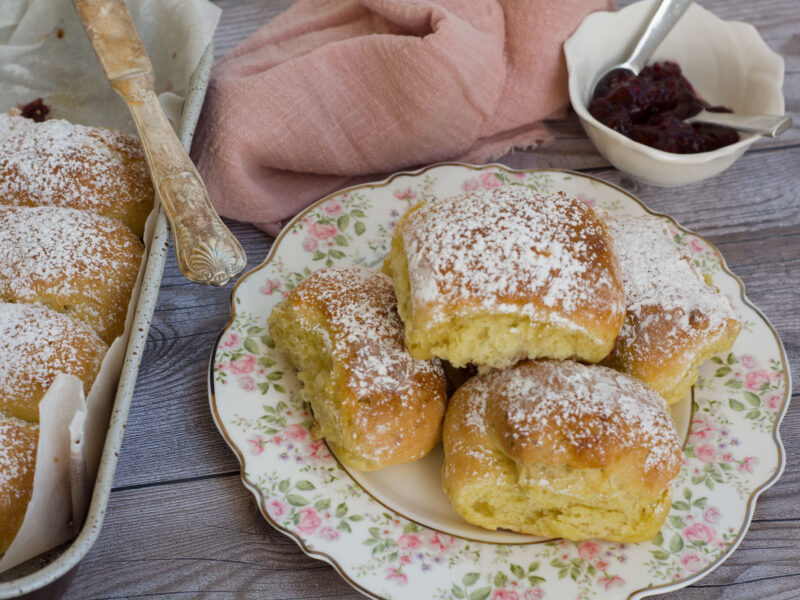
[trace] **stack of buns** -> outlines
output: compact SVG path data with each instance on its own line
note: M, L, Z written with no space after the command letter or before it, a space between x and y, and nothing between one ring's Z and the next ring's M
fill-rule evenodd
M681 444L666 404L681 398L697 378L697 367L714 353L730 348L740 328L729 302L698 273L671 238L662 221L653 217L608 219L565 194L543 195L522 186L509 186L416 205L398 222L382 271L393 281L397 312L385 307L395 338L404 335L405 349L395 345L393 352L409 356L402 361L443 361L452 368L468 366L479 373L460 384L447 405L442 434L444 449L443 483L454 509L468 521L483 527L572 539L645 540L655 536L671 507L671 485L682 464ZM361 322L366 330L389 326L363 320L364 306L343 312L366 277L377 289L379 277L358 267L359 286L336 274L339 288L333 291L320 283L334 269L311 274L274 309L269 326L277 346L298 369L319 428L345 463L356 468L378 468L393 462L373 461L366 466L352 459L352 449L369 445L373 456L396 448L399 439L418 438L417 451L404 453L403 462L429 451L436 412L428 411L424 437L403 425L397 437L376 436L351 424L360 421L384 432L398 426L392 419L357 415L366 405L392 406L399 416L417 391L395 398L379 385L362 384L363 394L354 396L336 373L357 368L359 381L380 382L386 375L385 350L366 335L355 335L340 322L333 329L331 314ZM339 350L343 337L349 350Z
M109 345L123 333L130 299L136 283L145 248L140 238L155 198L141 147L137 139L119 132L55 120L38 123L21 117L4 115L0 117L0 555L7 550L22 523L32 492L38 442L39 404L58 374L74 375L82 382L85 395L90 391Z

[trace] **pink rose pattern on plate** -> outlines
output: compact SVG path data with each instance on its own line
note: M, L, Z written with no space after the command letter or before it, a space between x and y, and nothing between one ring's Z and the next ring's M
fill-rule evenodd
M764 335L765 327L733 291L729 296L743 316L744 330L733 352L715 357L702 367L689 437L685 448L686 462L676 483L673 506L664 527L652 542L637 544L553 541L525 546L505 546L462 540L408 521L376 503L341 470L323 442L311 437L312 418L299 393L297 378L276 351L265 325L268 311L311 271L327 265L357 263L377 268L388 249L392 228L408 207L422 200L504 185L526 185L541 191L574 185L582 202L609 211L642 212L634 202L581 175L557 172L515 173L492 167L476 170L462 167L441 184L437 168L412 178L400 178L370 189L356 188L332 197L302 215L283 237L281 251L252 275L248 283L260 300L258 309L236 305L236 316L219 340L212 368L216 394L236 408L224 423L245 457L247 477L260 492L262 509L274 522L302 541L306 550L331 556L348 575L370 591L395 598L530 600L566 597L583 599L625 596L637 589L679 582L709 568L728 551L741 529L746 499L776 471L776 459L758 448L771 445L773 428L784 407L787 389L781 356L768 333L767 352L754 352L755 343L748 336ZM722 276L720 258L705 242L669 224L673 234L701 271ZM731 496L741 500L731 506Z

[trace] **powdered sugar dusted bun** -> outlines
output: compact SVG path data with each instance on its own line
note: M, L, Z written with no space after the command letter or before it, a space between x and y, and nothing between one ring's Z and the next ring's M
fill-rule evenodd
M137 278L143 251L142 243L129 229L117 220L74 209L57 207L0 207L0 300L7 302L39 303L83 321L93 328L107 345L123 332L128 303Z
M269 318L269 329L277 347L298 370L298 375L303 384L302 395L311 404L319 435L327 440L343 463L360 470L374 470L388 465L409 462L426 455L439 440L446 399L444 374L439 361L423 361L412 358L406 350L403 341L403 325L396 311L396 301L391 282L385 275L362 267L353 266L324 269L311 274L292 289L287 298L274 308Z
M0 143L4 142L8 137L18 132L25 131L34 123L32 119L24 118L21 117L21 110L15 108L14 110L18 114L0 114Z
M440 357L459 367L469 363L502 368L526 357L574 358L597 363L610 352L624 317L623 295L618 263L607 228L586 205L563 194L543 195L522 186L506 186L413 206L397 225L383 271L392 277L409 350L416 358Z
M67 316L42 306L35 305L0 303L0 412L31 422L39 422L38 405L47 390L59 373L74 375L84 383L84 390L88 395L108 346L87 326Z
M671 237L663 220L655 217L621 217L607 220L619 254L626 299L626 316L614 352L604 363L641 379L657 391L671 404L684 397L698 377L698 367L713 355L730 349L741 329L729 301L715 288L707 283Z
M140 142L136 138L115 130L77 125L57 119L38 123L23 117L0 115L0 204L15 206L60 206L87 210L120 220L130 227L140 238L143 234L145 221L153 206L154 192Z
M20 528L32 494L39 426L14 418L8 417L0 413L0 554L5 553Z
M443 430L445 459L444 486L453 506L467 521L489 529L503 528L530 534L562 537L574 540L593 538L621 541L640 541L652 538L659 530L671 507L671 483L683 463L680 441L663 399L640 381L606 367L563 361L525 361L507 370L479 375L460 387L450 400Z

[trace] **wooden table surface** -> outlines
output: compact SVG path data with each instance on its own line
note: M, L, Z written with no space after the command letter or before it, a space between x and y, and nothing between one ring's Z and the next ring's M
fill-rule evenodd
M169 257L142 364L105 522L98 542L82 563L64 598L79 600L99 598L201 598L238 599L363 598L329 566L303 554L295 543L268 525L241 482L238 463L213 424L208 407L207 374L210 352L217 336L229 317L231 285L218 289L191 284L180 275L173 256ZM797 0L700 0L703 5L722 18L749 21L786 61L786 109L797 124L779 139L760 142L730 169L714 179L675 189L656 188L634 182L611 167L594 150L574 116L548 124L558 139L542 151L513 153L499 161L513 167L556 167L582 170L631 190L652 209L670 214L682 224L711 240L723 253L731 269L744 281L749 298L768 316L784 342L791 366L795 402L791 405L780 429L788 460L784 476L758 499L753 522L741 545L728 560L694 586L659 597L667 599L796 599L800 597L800 392L800 120L800 5ZM290 0L217 0L224 11L215 38L217 58L287 7ZM260 264L270 248L271 238L250 225L229 223L249 255L248 269Z

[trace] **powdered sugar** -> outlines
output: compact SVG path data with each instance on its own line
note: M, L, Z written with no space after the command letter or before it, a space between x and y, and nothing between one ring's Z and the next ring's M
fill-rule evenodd
M4 142L8 137L22 133L27 133L34 123L31 119L23 118L17 114L13 116L0 114L0 144ZM18 109L14 109L16 112L21 113Z
M400 394L414 384L413 379L419 373L437 374L440 368L438 361L424 361L415 359L406 351L403 339L403 325L396 310L396 301L391 280L384 274L360 266L328 268L311 274L309 288L298 291L300 300L306 302L312 294L320 305L324 305L332 340L328 340L331 353L350 367L350 383L357 395L365 397L392 393Z
M655 356L647 352L648 360L661 361L669 357L677 344L686 344L686 340L705 336L723 326L728 319L734 318L733 310L728 300L705 282L692 263L672 239L663 220L653 217L622 217L607 220L619 255L625 293L627 315L619 337L632 354L644 353L651 344L656 344L663 350ZM651 326L658 325L658 340L649 339Z
M101 348L105 346L91 330L67 316L38 305L0 303L0 386L13 392L19 394L33 383L46 390L58 373L73 373L86 357L86 350L80 352L79 347L86 349ZM91 371L96 373L104 352L99 352L94 355L95 366ZM0 392L0 398L6 395Z
M605 290L604 297L617 285L608 271L590 266L607 262L608 246L601 241L607 235L588 207L562 194L543 195L521 186L505 186L433 202L411 213L402 224L404 248L408 260L413 309L435 310L432 320L442 320L454 310L508 311L509 306L524 314L535 315L541 309L532 303L520 304L520 298L537 297L544 307L566 314L581 312L597 305L597 290ZM622 305L610 309L622 312Z
M5 417L0 413L0 505L10 500L18 500L27 492L13 483L19 481L35 468L36 454L36 448L35 443L27 443L31 436L26 434L26 429L31 432L38 433L38 426L13 418Z
M416 424L403 418L415 418L421 400L420 385L425 393L431 392L434 381L444 390L443 374L438 360L424 361L415 359L406 351L403 339L403 325L396 310L396 300L391 280L383 274L363 267L331 267L313 273L295 291L298 302L311 303L325 313L327 328L331 334L322 336L336 364L347 372L346 385L360 407L354 416L357 428L352 437L360 437L359 452L375 460L391 454L402 441L408 428ZM385 406L391 409L383 412L383 420L375 421L373 415Z
M7 301L46 302L46 297L65 299L80 296L89 300L84 308L90 311L95 330L105 330L115 317L98 309L109 302L109 297L117 297L121 305L113 308L126 311L131 283L119 274L130 272L132 261L136 261L136 269L141 255L141 244L125 227L115 220L75 209L55 207L0 207L0 299Z
M538 361L521 364L510 370L482 376L469 383L475 399L466 422L472 427L484 427L487 399L493 398L507 425L502 428L508 432L511 443L520 442L526 446L550 449L553 464L567 462L570 457L587 451L602 458L609 447L626 448L645 448L649 453L642 467L645 472L655 469L676 470L681 461L680 445L675 426L667 412L662 398L638 380L610 369L594 365L588 366L573 362Z
M139 205L146 211L152 199L152 190L144 161L144 155L138 140L124 133L112 130L75 125L63 120L54 119L39 123L20 117L0 115L0 204L36 204L66 206L78 206L98 212L111 205Z

